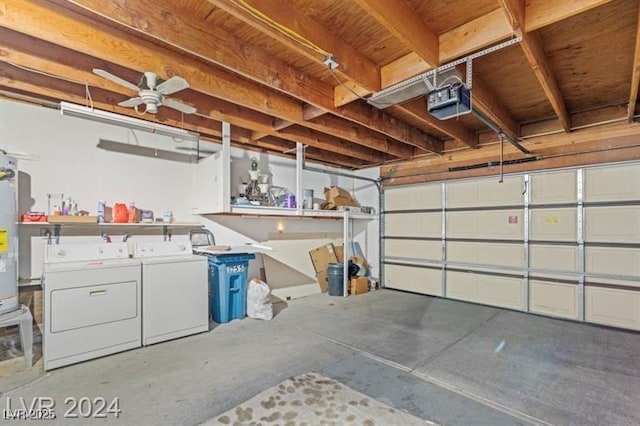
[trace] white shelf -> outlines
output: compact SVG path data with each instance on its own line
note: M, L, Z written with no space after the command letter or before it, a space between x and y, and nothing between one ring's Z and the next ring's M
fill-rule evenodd
M39 227L37 226L46 227L54 226L73 227L123 227L146 228L155 228L170 227L174 228L181 227L202 227L202 224L194 222L193 223L185 222L163 223L165 222L143 223L97 223L67 222L69 223L61 222L52 223L48 222L19 222L19 226Z
M310 210L291 208L256 206L240 206L232 205L229 212L211 212L202 214L219 215L261 216L272 216L298 218L333 219L341 220L345 218L348 212L349 219L368 220L376 219L378 215L353 212L326 210Z

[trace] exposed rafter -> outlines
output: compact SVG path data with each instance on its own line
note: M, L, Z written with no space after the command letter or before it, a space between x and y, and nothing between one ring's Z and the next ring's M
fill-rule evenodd
M356 0L360 5L377 20L405 43L426 63L433 67L438 65L438 39L434 32L428 27L404 1L390 3L379 0ZM481 82L480 90L474 91L473 95L475 108L485 115L491 117L498 126L517 136L517 127L513 118L484 87ZM474 138L460 139L455 137L473 148L476 143ZM394 15L393 11L399 4L400 14ZM427 41L428 50L424 46L423 35Z
M409 5L403 0L396 0L392 2L381 0L354 0L357 4L373 17L391 33L406 45L412 47L418 56L432 67L439 66L439 49L438 36L426 25Z
M531 0L527 2L524 31L530 32L582 13L590 9L603 5L613 0L574 0L568 1L546 0Z
M541 42L537 34L520 31L522 34L522 40L520 44L529 63L533 71L542 87L558 118L562 127L566 132L570 132L571 126L570 117L565 104L565 100L548 60ZM504 9L506 15L512 22L514 29L521 29L525 27L525 0L500 0L500 3Z
M638 97L638 93L640 82L640 4L638 10L638 20L636 32L635 47L630 91L627 116L628 121L631 122L635 115Z
M328 31L318 24L299 14L293 13L291 9L274 6L273 2L253 1L256 7L283 25L290 24L296 31L316 44L326 43L328 47L322 47L326 49L332 48L331 52L338 58L351 56L353 62L360 64L358 68L348 66L341 70L345 77L357 83L358 87L367 88L372 87L365 82L363 75L373 72L379 75L377 66L361 55L352 47L345 43L338 40ZM321 109L325 113L329 112L365 126L372 130L380 132L391 138L424 150L441 153L443 148L443 143L423 132L417 131L404 123L396 121L393 127L386 126L385 122L394 120L385 113L376 113L373 107L361 107L349 105L338 108L328 108L324 105L317 105L304 108L315 108L313 115L317 117L321 116ZM283 37L280 32L249 15L236 4L227 0L207 0L217 6L272 38L277 39L289 47L300 49L301 45L287 37ZM309 57L318 63L323 64L323 58L317 54ZM371 93L373 90L366 89L363 94ZM288 123L281 123L283 129ZM288 125L295 124L291 120ZM363 70L363 66L369 69Z

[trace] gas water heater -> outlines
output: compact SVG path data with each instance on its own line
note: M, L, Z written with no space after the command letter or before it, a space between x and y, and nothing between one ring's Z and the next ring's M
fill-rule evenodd
M9 312L18 308L18 293L17 264L18 248L17 221L18 217L17 202L17 163L14 158L7 156L5 152L0 150L0 314Z

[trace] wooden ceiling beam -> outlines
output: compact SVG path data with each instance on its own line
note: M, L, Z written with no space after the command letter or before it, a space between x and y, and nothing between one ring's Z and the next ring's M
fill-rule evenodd
M73 99L60 98L84 104L85 89L82 83L90 84L92 96L98 100L99 96L93 93L103 89L110 91L109 103L96 103L96 107L135 117L139 117L132 109L118 108L114 106L126 96L132 95L129 90L83 69L91 69L96 66L104 66L100 60L65 49L0 27L0 58L21 67L32 69L36 72L59 76L61 84L71 84L70 80L75 81L82 93ZM275 135L269 116L264 115L247 120L246 118L235 118L258 112L237 110L237 106L205 96L199 93L190 91L197 97L202 97L198 103L202 115L185 115L185 121L200 120L210 111L208 118L217 122L226 121L233 123L232 132L237 142L249 144L255 141L254 132L250 132L244 128L258 127ZM349 155L349 143L339 141L343 146L341 152L344 157L350 155L357 157L366 154L371 162L381 162L382 155L372 155L375 151L358 149ZM42 80L50 85L43 89L43 94L50 90L52 79ZM330 144L321 144L327 153L333 151ZM210 130L201 128L192 130L211 134ZM316 141L325 138L322 134L315 132ZM180 127L180 121L175 121L167 124ZM64 95L64 91L59 90L49 94ZM73 68L64 62L72 63L81 68ZM54 58L64 58L62 63L55 62ZM315 140L304 140L312 146ZM292 137L290 143L295 145L296 139ZM344 162L343 166L351 166L354 164ZM178 118L180 113L173 112ZM119 74L125 70L118 69ZM161 111L172 111L162 108ZM213 128L220 128L219 124ZM193 100L189 95L188 100ZM216 132L216 137L221 136Z
M579 146L585 143L593 143L601 145L604 149L611 147L629 146L633 144L638 145L640 133L640 126L619 123L578 130L571 133L560 133L552 135L543 135L530 138L522 142L524 146L531 150L533 155L549 155L553 153L568 153L581 151ZM432 156L428 158L394 163L383 166L381 170L381 176L406 176L438 167L446 168L456 166L462 166L481 162L494 160L499 157L500 146L496 143L480 147L476 150L465 150L451 153L442 157ZM511 145L504 144L504 156L515 156L520 159L524 156L519 150Z
M122 76L133 82L140 77L139 73L120 67L114 68L113 65L99 59L52 44L5 28L0 28L0 59L24 67L40 72L57 76L63 79L75 81L121 94L123 101L128 96L135 96L133 92L91 72L92 68L103 68ZM255 128L272 133L272 118L267 115L188 89L173 96L179 99L198 106L198 114L206 115L211 119L229 122L236 126L247 128Z
M292 14L291 9L272 2L261 0L252 0L252 4L276 21L293 29L301 35L334 54L340 63L340 58L352 58L352 65L342 66L342 62L338 70L345 73L344 77L356 82L355 91L360 90L363 95L373 92L372 87L361 76L372 72L378 76L375 87L380 87L378 67L372 62L317 23L299 14ZM320 116L328 112L369 128L374 131L382 133L395 140L426 150L428 146L432 146L435 153L442 153L443 143L424 132L418 130L407 124L369 106L356 106L353 104L342 107L326 108L326 105L304 105L303 110L303 117L307 120ZM288 37L284 37L280 32L249 15L230 0L207 0L266 35L279 41L289 48L299 50L302 45L293 41ZM314 54L307 57L324 66L321 56ZM387 125L389 121L394 121L394 126ZM334 89L340 91L339 85ZM349 85L350 81L344 83Z
M346 43L332 32L298 11L294 3L283 0L276 2L269 0L246 0L249 4L276 22L292 30L334 56L340 66L334 72L342 78L351 80L361 87L370 91L376 91L380 89L380 77L378 68L374 62ZM207 0L211 3L238 19L254 27L257 25L264 26L263 32L268 32L282 44L316 62L325 60L323 55L300 42L282 34L271 33L273 29L263 22L256 22L256 18L246 12L235 2L228 0Z
M638 93L640 82L640 5L638 8L638 18L636 32L635 48L632 71L630 93L628 107L627 118L629 122L632 122L635 115L638 98Z
M452 60L496 43L511 36L513 31L501 8L497 7L494 11L489 13L440 35L439 39L440 63L446 63ZM607 3L612 0L574 0L570 1L544 0L529 0L526 5L525 28L526 32L530 32L576 15L590 9ZM417 53L413 52L381 67L381 87L385 88L431 69L434 67L426 62Z
M356 3L368 14L374 18L392 34L406 45L411 47L422 59L432 67L438 66L440 61L438 36L432 31L418 15L415 10L408 5L404 0L396 0L392 2L384 0L355 0Z
M561 123L562 128L568 133L571 128L571 122L569 114L567 110L564 98L554 73L552 70L541 42L537 34L520 31L522 35L522 39L520 45L531 67ZM524 28L525 22L525 0L499 0L507 17L507 18L513 21L514 30Z
M331 163L345 167L349 167L349 168L365 166L371 163L361 159L343 155L309 146L305 148L305 158L310 158L322 161L325 163ZM287 148L283 149L283 151L288 150L295 149L296 143L280 139L274 136L266 136L261 140L256 142L260 147L264 144L276 144L286 146L282 144L288 144Z
M524 30L530 32L582 13L590 9L609 3L612 0L574 0L568 1L546 0L528 0L525 14L526 16Z
M9 0L0 4L1 26L58 44L83 53L91 55L140 72L147 70L156 70L162 76L180 75L188 80L192 88L196 91L270 115L304 125L301 104L293 99L232 75L222 70L213 71L211 67L199 61L186 57L181 57L163 48L138 39L134 39L120 31L102 24L90 21L76 13L37 0L31 1ZM339 128L324 129L336 137L344 136L345 132ZM273 132L272 126L268 129L252 127L253 130ZM346 121L341 126L349 125Z
M353 125L350 129L350 140L354 139L366 141L365 146L375 150L387 153L393 157L402 158L408 158L413 156L413 150L411 146L407 145L397 145L392 143L391 139L383 135L362 127ZM331 114L327 114L316 118L308 123L312 126L317 126L318 130L328 127L334 126L341 119Z
M502 11L498 7L496 10L471 21L440 35L439 40L439 57L438 62L442 64L498 42L512 35L513 31ZM383 88L387 87L434 68L434 65L414 51L386 65L381 68L381 84Z
M14 92L19 92L34 96L48 99L53 98L84 105L86 100L85 89L84 85L57 79L28 71L0 61L0 86ZM93 104L96 108L139 119L156 118L159 123L196 132L204 138L218 139L222 137L221 128L221 122L213 119L191 115L185 116L183 122L181 114L176 111L163 109L157 115L141 117L129 108L118 107L114 103L119 95L100 88L92 88L92 95ZM295 147L295 142L272 137L267 141L255 142L251 140L251 133L248 129L232 126L232 141L234 145L246 148L254 147L280 153ZM352 168L356 166L364 166L370 163L364 160L347 155L336 154L330 150L308 147L307 152L307 157L321 163L337 166Z
M388 107L392 110L401 108L404 113L410 114L413 118L424 122L441 132L452 136L452 138L461 142L467 146L473 148L477 147L477 139L474 133L470 129L451 120L439 120L427 112L426 100L421 98L402 104L402 106L394 106Z
M438 39L434 32L419 18L415 11L402 0L391 3L380 0L356 0L358 4L414 51L425 63L433 67L438 65L438 55L441 54L438 49ZM509 127L508 132L517 131L515 121L497 101L493 95L483 85L480 81L480 90L473 92L473 100L486 115L502 120L497 124L501 127ZM427 116L431 117L429 124L472 147L476 146L475 134L472 138L470 132L465 135L460 130L451 128L428 114L421 112L425 109L423 101L417 99L424 106L419 109L415 107L415 100L413 105L412 112L416 117L424 121ZM425 44L421 36L425 35L429 49L425 49ZM472 30L466 28L465 32L478 33L478 28ZM395 7L399 7L400 12L394 14ZM450 133L453 129L457 136Z
M124 32L89 19L79 14L40 0L7 0L0 3L0 14L3 18L0 22L0 26L93 56L99 57L106 61L141 72L153 70L165 78L175 75L179 75L187 79L193 89L221 99L237 103L239 99L245 107L268 114L295 121L302 121L301 103L277 92L264 90L264 87L252 83L222 70L214 70L211 66L186 56L180 56L169 50L133 37Z
M281 131L276 132L275 136L285 139L298 142L321 149L339 154L359 158L374 163L378 163L383 162L388 159L386 155L364 146L354 145L347 141L324 134L302 126L292 126Z
M472 102L473 110L478 111L498 126L506 135L515 140L519 138L520 134L519 127L516 121L511 114L507 111L486 86L484 82L479 77L474 76L472 81L473 85L471 92L472 94Z
M133 5L128 4L125 8L110 0L69 0L73 3L113 21L168 43L185 51L191 53L250 79L298 98L325 110L340 115L333 105L333 88L314 78L308 76L254 46L248 46L241 41L231 36L222 28L206 27L176 13L174 9L164 8L148 0L139 0ZM305 126L303 120L294 120L281 116L277 118ZM314 35L326 36L321 27L315 26ZM337 137L344 138L339 132L331 133L331 128L324 131ZM368 120L369 128L377 132L376 124ZM403 140L395 140L391 144L407 143ZM227 4L226 9L240 10ZM322 64L322 57L317 55L316 60ZM143 21L138 18L142 15L146 16ZM269 31L279 33L268 26ZM360 124L352 117L350 121ZM211 41L203 44L202 39ZM351 51L345 49L345 54ZM332 44L337 44L335 39Z
M85 106L87 99L84 85L51 77L21 69L4 62L0 62L0 85L8 88L30 93L39 96L52 97ZM99 109L135 118L168 125L179 128L183 128L200 133L204 137L221 138L221 122L212 119L191 115L185 116L183 121L180 113L173 110L160 110L158 114L141 116L131 109L118 106L114 104L120 95L97 87L91 90L93 106ZM245 142L249 140L250 132L244 128L234 127L233 139L239 142Z
M424 152L425 151L441 154L444 149L444 142L412 126L404 126L404 122L387 113L363 103L356 102L339 108L340 116L349 119L353 118L362 124L363 126L371 128L375 122L378 131L390 137L400 138L408 144L419 149ZM450 126L445 125L447 132L442 133L456 132ZM437 129L433 121L426 123ZM427 122L423 117L418 117L419 120Z

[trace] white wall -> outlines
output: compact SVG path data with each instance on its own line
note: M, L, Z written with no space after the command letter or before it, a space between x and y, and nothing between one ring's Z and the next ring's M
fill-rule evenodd
M371 276L376 278L380 277L379 270L379 224L378 220L355 220L353 229L354 241L360 244L366 255L367 260L371 267ZM378 188L375 183L363 180L340 177L338 185L352 192L356 197L361 206L366 206L373 207L376 213L379 213L379 193ZM373 179L378 179L380 171L379 166L354 172L357 175Z
M165 211L172 211L177 221L201 222L215 234L217 244L230 245L265 241L269 234L278 232L278 223L285 227L283 233L328 232L342 232L342 221L262 218L243 218L223 216L193 216L190 211L197 205L195 186L208 184L197 180L197 164L109 151L97 147L99 140L104 139L137 146L185 153L176 149L178 144L170 138L60 115L59 111L11 101L0 100L0 148L19 155L19 207L22 212L30 210L47 212L47 193L61 193L78 201L80 208L96 214L98 200L106 200L108 205L118 202L135 202L137 207L153 210L159 216ZM232 179L231 194L236 196L238 184L248 180L251 158L259 159L260 170L271 175L271 184L295 191L296 173L296 160L233 148L231 170ZM378 206L376 186L363 181L339 178L328 174L305 171L303 175L303 188L313 189L316 201L322 202L324 186L339 185L353 191L362 205ZM42 256L40 247L32 249L32 240L43 242L37 229L21 227L21 277L40 277ZM357 239L366 249L368 259L377 268L377 224L372 221L365 226L369 229L364 233L362 224L357 224L354 229ZM261 259L251 264L250 274L257 275L262 264ZM377 178L378 169L361 172ZM220 145L205 144L208 149Z

